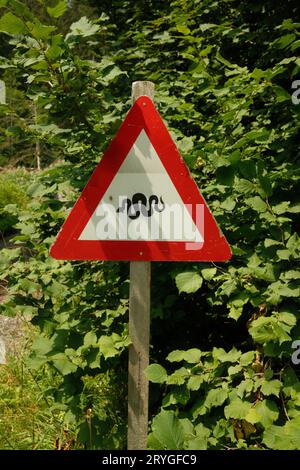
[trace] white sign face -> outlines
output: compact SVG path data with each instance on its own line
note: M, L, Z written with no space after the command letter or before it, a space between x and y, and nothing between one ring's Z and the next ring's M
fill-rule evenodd
M203 238L191 216L192 208L185 205L144 130L142 130L123 162L93 214L80 235L79 240L129 240L203 242ZM203 205L197 208L197 220L203 219Z
M6 102L6 89L5 82L1 80L0 81L0 104L5 104Z

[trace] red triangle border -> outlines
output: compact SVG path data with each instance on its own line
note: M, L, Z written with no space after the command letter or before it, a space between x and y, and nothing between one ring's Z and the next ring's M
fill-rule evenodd
M232 254L229 246L218 226L196 184L191 176L155 106L150 98L142 95L133 105L101 160L94 171L62 227L50 251L50 255L56 259L73 260L111 260L144 261L228 261ZM91 216L105 193L142 129L144 129L184 203L193 205L204 204L204 242L198 250L197 243L193 244L195 249L187 249L186 242L163 241L85 240L78 239Z

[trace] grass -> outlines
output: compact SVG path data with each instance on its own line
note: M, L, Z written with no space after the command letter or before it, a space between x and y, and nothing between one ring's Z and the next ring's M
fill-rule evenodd
M28 341L22 352L15 356L9 358L7 365L0 365L0 450L46 450L97 449L126 448L126 400L120 400L120 396L125 395L125 390L120 390L124 378L120 381L118 374L107 373L98 375L94 377L83 377L84 389L81 395L81 402L82 416L80 420L66 426L65 421L67 409L54 401L53 392L59 384L61 377L48 367L44 366L38 371L32 371L26 364L26 359L31 351Z
M19 210L25 207L28 199L26 195L26 187L28 184L28 175L29 173L24 170L21 169L17 170L7 170L0 172L0 230L3 234L9 232L17 221L18 220L16 216L11 214L5 210L5 206L11 204L15 204Z
M0 449L11 450L15 449L19 450L54 449L60 447L67 447L67 442L69 439L69 432L63 426L63 412L52 412L52 401L51 397L47 397L47 389L53 386L53 377L44 370L43 373L33 374L26 366L23 355L16 358L10 358L7 365L0 365Z

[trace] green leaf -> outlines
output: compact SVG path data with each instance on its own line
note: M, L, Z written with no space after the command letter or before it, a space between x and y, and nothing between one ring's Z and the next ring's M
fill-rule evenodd
M167 360L171 362L180 362L184 360L184 357L185 351L179 350L175 350L171 352L170 352L167 357Z
M236 387L237 395L241 398L245 397L243 396L248 396L251 391L252 393L253 387L254 389L254 384L253 380L249 379L245 379L247 380L244 380Z
M91 331L87 333L86 334L84 337L84 346L88 347L93 346L95 346L97 343L97 336L95 332L93 331Z
M38 22L33 23L29 22L27 22L27 23L30 33L31 36L38 40L47 40L56 29L56 28L57 27L53 26L44 25Z
M177 275L175 279L176 285L179 291L179 293L183 292L188 293L193 293L197 291L202 285L203 280L202 277L197 273L192 271L190 272L184 272Z
M177 23L176 27L178 31L179 32L183 34L183 35L187 35L190 34L191 31L190 30L186 25L178 24Z
M173 387L171 392L166 395L163 400L162 405L164 407L170 407L168 406L179 404L186 405L190 397L190 393L188 389L183 385L184 386L179 386Z
M259 417L259 422L265 427L263 428L267 428L277 420L279 416L279 411L277 406L275 402L271 400L267 399L267 400L260 401L255 407L255 410Z
M201 351L195 348L192 348L186 351L176 350L175 350L168 354L167 359L168 361L173 362L178 362L185 361L192 364L195 364L199 362L201 357Z
M199 374L200 375L195 375L190 377L187 383L187 388L192 391L198 390L203 382L203 376Z
M254 361L256 353L255 351L250 351L241 355L240 360L241 367L242 366L246 366L250 364Z
M52 356L51 355L51 360L56 369L64 376L76 372L77 368L77 366L69 360L69 358L63 353L59 353Z
M59 0L54 7L47 7L47 11L50 16L54 18L57 18L61 16L67 11L68 7L68 5L67 0Z
M152 428L153 434L155 438L161 445L163 449L174 450L179 450L183 448L184 436L184 429L182 425L175 415L173 411L162 411L153 419Z
M229 362L233 363L237 361L240 357L242 352L238 351L237 351L235 347L233 347L228 353L222 348L213 348L213 357L215 358L222 363Z
M192 438L188 440L188 450L206 450L208 446L208 440L211 434L211 430L206 427L201 423L199 423L195 428L196 437Z
M252 404L237 397L230 402L230 404L225 407L224 410L225 417L228 419L230 418L241 419L246 419L246 417L250 410L252 406Z
M92 23L92 22L88 20L86 16L81 17L77 22L72 23L70 27L70 34L67 35L67 39L71 36L78 36L87 37L91 36L95 34L100 30L100 26Z
M255 408L251 408L245 417L245 420L250 423L253 424L258 423L260 421L260 417Z
M58 282L54 279L51 284L46 287L45 290L50 297L55 298L60 298L65 297L66 294L67 296L67 292L68 290L66 286Z
M249 198L245 200L245 203L258 213L262 213L267 211L268 210L268 206L267 205L259 196L254 196L256 197Z
M275 318L271 317L261 317L252 322L250 327L249 332L255 342L265 344L271 341L279 342L281 344L286 341L290 341L290 337L285 330L288 328L283 328L282 324Z
M38 355L45 355L50 352L53 348L53 341L43 336L38 336L34 341L31 347L34 352Z
M279 397L279 394L282 387L282 383L279 380L275 379L276 380L264 381L261 388L261 392L265 395L267 396L272 395Z
M284 35L274 41L273 44L274 45L281 49L283 49L285 48L293 42L296 38L295 34L294 33L291 33Z
M184 367L180 367L182 368L176 370L173 374L169 375L167 379L167 384L172 385L183 385L185 382L186 378L190 375L188 370Z
M277 246L281 244L281 242L280 241L267 238L266 238L264 242L264 246L267 248L273 246Z
M98 343L101 354L106 358L113 357L117 355L118 351L115 347L115 345L112 337L110 336L106 336L102 335L99 340Z
M184 356L183 357L185 361L189 363L194 364L198 363L200 360L201 355L201 351L195 348L193 348L184 352Z
M167 377L167 373L165 369L165 368L158 364L151 364L145 369L145 373L149 380L154 383L162 383L166 381Z
M202 269L201 272L202 277L207 281L208 281L212 280L215 276L217 272L217 268L204 268L206 269Z
M228 375L231 376L239 374L242 370L242 366L238 364L238 365L228 367Z
M284 426L280 426L272 425L266 429L263 435L263 443L271 449L278 450L300 450L300 435L299 431L300 423L300 416L287 422Z
M40 285L26 278L19 280L19 288L29 294L33 294L38 291L41 287Z
M237 191L241 192L241 193L246 195L252 193L254 190L255 192L255 185L250 181L242 178L238 180L237 179L236 186Z
M10 35L21 35L28 34L28 30L24 21L23 21L19 18L10 12L8 12L3 15L0 19L0 31Z
M114 64L108 67L103 70L103 78L105 83L109 83L113 81L114 81L114 79L121 75L126 74L126 72L122 71L119 67Z
M208 410L212 409L211 408L220 406L224 403L228 396L228 392L225 390L221 388L217 388L209 390L205 398L204 405L207 409Z

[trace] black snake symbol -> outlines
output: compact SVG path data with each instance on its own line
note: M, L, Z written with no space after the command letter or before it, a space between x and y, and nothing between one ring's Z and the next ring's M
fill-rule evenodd
M165 204L162 199L162 197L159 198L155 195L151 195L149 198L149 209L147 209L147 197L142 193L135 193L132 197L132 202L128 197L122 201L122 206L117 209L117 213L127 210L128 217L133 220L138 218L141 214L147 217L152 216L154 210L158 212L162 212L165 208ZM160 201L161 207L158 207Z

